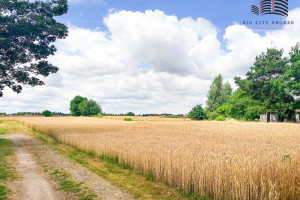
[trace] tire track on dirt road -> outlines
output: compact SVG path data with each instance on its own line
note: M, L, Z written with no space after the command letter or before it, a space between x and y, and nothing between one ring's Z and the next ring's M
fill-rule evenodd
M123 200L134 199L132 195L123 189L113 185L108 181L100 177L78 164L71 161L57 152L51 149L46 145L37 139L26 134L10 134L1 136L0 138L8 139L12 141L14 150L18 160L18 163L15 167L18 174L22 176L22 179L11 183L14 187L14 183L21 182L17 187L22 187L18 188L11 187L13 193L19 193L17 194L13 194L9 199L16 200L14 199L35 200L58 200L69 199L67 200L78 199L75 195L69 192L65 192L57 189L59 185L57 181L53 180L49 174L49 172L45 174L45 167L48 169L63 169L69 172L73 180L80 182L84 182L83 186L87 187L95 193L99 197L104 200Z
M39 168L32 156L28 151L24 145L23 140L27 138L25 135L6 135L0 137L2 138L12 140L14 151L17 157L18 163L16 167L16 171L22 176L21 185L21 190L15 196L15 198L20 199L43 200L53 200L60 199L61 192L55 191L47 179L38 173Z

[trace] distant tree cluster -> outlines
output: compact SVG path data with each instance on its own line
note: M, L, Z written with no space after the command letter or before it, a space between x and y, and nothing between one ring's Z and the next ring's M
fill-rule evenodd
M60 112L52 112L52 115L55 116L70 116L70 114L68 114Z
M36 116L40 116L43 114L40 112L16 112L18 113L14 113L10 115L19 116L29 115Z
M54 116L53 115L53 113L51 112L52 111L46 110L42 112L43 116L48 117Z
M128 113L114 114L112 115L117 116L135 116L135 113L131 112L128 112Z
M96 103L97 102L93 100L89 100L85 97L79 96L77 96L73 98L70 103L70 107L71 115L74 116L88 116L97 115L101 113L102 111L101 106Z
M274 48L269 49L257 56L254 63L249 72L246 73L246 78L235 77L235 84L239 87L232 95L232 89L229 83L222 84L222 76L220 75L215 78L210 87L207 97L207 106L203 112L202 106L198 105L192 109L189 115L193 119L205 119L215 119L220 115L237 119L252 120L258 119L261 114L267 113L267 120L269 123L271 114L278 114L281 121L286 120L294 120L295 113L295 109L300 108L300 44L298 43L291 49L289 58L283 56L283 49L279 50Z
M8 115L17 116L42 116L45 114L42 112L19 112L10 114ZM59 112L54 112L48 111L51 112L52 115L50 116L67 116L70 114L67 114Z
M125 115L128 116L135 116L135 113L131 112L129 112Z

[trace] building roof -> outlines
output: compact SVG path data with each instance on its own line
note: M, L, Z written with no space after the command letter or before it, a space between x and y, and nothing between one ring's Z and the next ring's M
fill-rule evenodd
M300 112L300 109L296 109L295 112Z

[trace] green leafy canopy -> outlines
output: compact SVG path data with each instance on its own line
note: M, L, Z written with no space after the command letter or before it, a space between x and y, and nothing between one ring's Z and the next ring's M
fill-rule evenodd
M79 109L79 104L88 99L85 97L79 96L77 96L73 98L70 103L70 111L72 116L81 116L81 113Z
M242 79L239 77L235 77L235 82L242 90L246 92L248 96L252 99L258 100L266 109L268 113L276 112L277 113L281 113L287 108L283 108L283 106L288 106L288 103L295 101L292 96L286 92L284 85L284 81L282 78L284 74L289 68L289 59L283 56L283 50L278 50L273 48L266 51L257 56L254 64L246 74L246 78Z
M194 120L203 120L207 118L207 116L205 114L204 109L203 109L201 104L200 104L196 106L192 108L192 109L189 113L189 117Z
M54 45L50 45L58 39L61 39L66 37L68 33L66 26L56 21L54 17L62 15L66 13L68 9L67 0L53 0L48 2L40 1L36 1L32 2L24 0L25 1L15 0L1 0L0 3L0 96L3 96L3 91L5 87L9 87L15 92L19 93L23 90L21 85L28 85L33 86L42 85L45 83L38 77L40 76L47 77L49 74L58 72L58 68L49 63L47 59L50 55L54 55L56 49Z
M212 112L217 110L217 108L218 108L228 101L232 94L232 89L230 83L226 82L228 83L223 84L223 78L221 74L219 74L214 80L211 85L207 96L207 100L206 103L209 111Z
M82 116L86 116L99 115L97 114L101 113L102 109L101 109L100 105L99 105L93 100L85 100L79 104L78 108Z
M53 115L53 113L51 112L52 111L46 110L42 112L43 116L48 117L54 116Z
M298 42L295 46L291 48L290 55L290 62L291 64L288 69L286 75L286 82L288 91L293 95L298 96L299 98L300 94L300 43Z

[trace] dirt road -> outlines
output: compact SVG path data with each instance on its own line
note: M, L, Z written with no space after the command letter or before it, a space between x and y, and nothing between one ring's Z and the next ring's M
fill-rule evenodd
M96 198L112 200L133 199L132 195L124 190L113 185L106 180L92 173L85 168L69 160L65 157L54 151L36 139L27 135L21 134L11 134L2 136L0 137L13 141L13 147L18 161L15 167L20 177L18 180L13 182L8 185L12 191L12 193L9 199L22 199L41 200L74 199L78 198L72 193L59 190L59 183L53 179L45 169L62 169L66 171L71 175L72 179L76 180L80 182L84 182L83 186L88 188L99 197Z
M27 149L25 140L30 140L31 138L27 136L18 134L19 135L9 135L1 136L1 138L9 139L13 142L13 146L15 153L17 157L18 163L16 167L16 170L21 178L21 182L16 182L15 184L19 186L14 188L14 183L10 184L13 186L11 189L14 191L13 195L10 197L13 199L27 199L38 200L47 199L49 200L62 199L62 192L58 191L55 191L54 187L51 184L47 179L47 178L40 173L41 169L37 164L32 155Z

